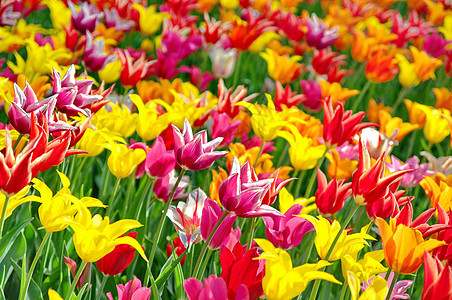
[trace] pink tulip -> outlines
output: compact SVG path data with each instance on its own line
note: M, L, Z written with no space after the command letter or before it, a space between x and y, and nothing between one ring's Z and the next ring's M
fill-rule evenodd
M205 242L211 233L217 222L218 222L225 212L221 210L220 206L214 201L207 197L204 206L202 213L201 226L201 232L202 238ZM237 217L231 214L225 218L216 231L208 245L210 249L216 249L223 245L228 241L231 234L232 227Z
M141 281L137 278L135 278L130 281L126 283L126 285L119 284L116 286L118 294L118 300L149 300L151 295L151 289L146 287L141 287ZM109 300L114 300L114 299L110 291L107 295Z

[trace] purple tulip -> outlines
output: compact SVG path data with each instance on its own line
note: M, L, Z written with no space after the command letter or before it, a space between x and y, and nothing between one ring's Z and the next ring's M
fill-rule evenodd
M227 113L219 113L215 110L211 112L213 121L212 126L212 138L222 137L224 139L219 146L222 147L227 147L234 140L234 136L237 129L242 122L239 120L235 120L231 122L231 119Z
M441 56L446 53L446 46L452 43L452 40L445 40L442 36L438 34L438 31L433 34L425 37L423 48L423 52L424 51L430 55L435 58L437 58Z
M222 212L220 207L217 203L209 198L205 201L202 214L201 227L201 232L202 238L205 242L211 233L217 222L218 222L225 212ZM223 245L229 240L229 236L231 235L232 227L237 217L235 215L229 214L222 222L216 231L208 245L210 249L216 249Z
M208 278L204 279L204 287L200 280L193 278L189 278L184 281L184 288L187 294L189 300L228 300L228 291L226 283L224 279L215 275L210 275ZM240 284L237 290L237 293L235 299L248 300L249 298L248 288L244 284Z
M174 140L174 149L177 162L183 169L195 171L209 168L214 162L216 160L226 155L227 151L213 151L221 142L223 138L217 138L209 142L207 140L207 132L204 130L193 135L192 129L190 123L185 118L184 127L182 134L178 128L173 125L172 124Z
M302 103L302 105L311 110L315 112L319 111L321 109L322 105L322 93L321 88L319 83L314 80L308 79L310 80L301 80L300 83L301 88L305 97Z
M153 191L156 198L161 201L166 202L168 201L172 190L177 180L174 170L162 177L158 177L154 182L153 187ZM180 199L185 199L188 195L185 190L189 183L189 176L183 176L174 194L173 201L182 200Z
M201 241L201 217L202 217L206 201L210 200L205 193L205 192L198 188L189 194L186 202L179 202L177 207L171 205L168 210L167 216L172 222L175 228L178 233L179 237L185 248L189 248L193 244L195 244Z
M93 72L98 72L104 68L107 64L116 60L116 56L105 53L104 39L103 38L99 40L94 40L89 32L87 32L86 37L86 43L84 52L82 56L82 61L87 69Z
M387 163L386 164L390 172L400 171L405 170L413 170L405 175L401 181L400 186L407 188L411 188L417 186L422 179L426 176L433 175L435 172L428 170L428 163L419 164L420 160L416 155L408 159L404 164L398 159L394 156L391 156L391 164Z
M276 247L285 250L294 248L300 244L305 234L315 229L309 221L297 216L301 213L303 206L299 204L295 204L287 210L283 217L279 216L263 217L263 221L264 221L267 239Z
M74 65L71 65L62 79L61 78L61 74L57 70L53 69L53 95L57 95L57 99L56 106L58 110L69 115L78 115L79 112L89 117L91 111L87 108L93 103L104 98L100 95L90 95L93 82L92 80L84 79L75 80L75 69Z
M236 157L235 157L232 165L229 177L222 182L219 188L219 196L221 203L225 209L240 217L246 218L262 216L283 216L278 210L268 205L262 204L263 198L270 187L273 180L271 179L258 180L253 168L252 168L247 161L242 167Z
M31 127L31 112L34 112L37 117L41 119L41 113L48 122L49 128L49 132L54 132L73 129L76 128L62 121L54 121L53 115L56 102L56 97L52 96L43 100L39 101L38 100L35 93L27 81L24 91L22 91L18 85L14 83L15 97L8 112L8 116L11 123L18 132L22 134L29 134Z
M339 36L338 31L340 27L336 26L330 29L328 25L324 23L319 19L315 13L313 13L311 18L306 18L307 25L308 29L306 37L306 41L309 46L315 48L319 50L323 49L329 46L334 43L334 42Z
M104 7L103 13L104 11L104 22L107 28L111 28L114 27L116 31L130 31L135 24L133 21L128 21L121 18L116 8L109 9L105 8Z
M174 152L173 150L167 150L163 138L158 135L153 145L150 149L147 155L146 159L144 163L146 172L149 176L154 178L158 177L162 177L166 175L173 170L174 170L176 162Z
M141 281L137 278L135 278L127 282L125 286L121 284L119 284L116 286L118 294L118 300L132 300L136 299L143 300L149 300L151 295L151 289L146 287L141 287ZM114 299L110 291L109 293L106 294L109 300L113 300Z
M82 34L86 34L86 32L93 32L104 13L98 11L96 7L92 4L87 4L89 3L84 2L79 5L80 8L77 12L75 5L70 1L68 1L68 5L71 11L71 19L75 29Z

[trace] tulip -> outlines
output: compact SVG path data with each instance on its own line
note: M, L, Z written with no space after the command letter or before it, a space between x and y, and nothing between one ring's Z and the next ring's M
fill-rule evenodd
M332 27L334 28L329 29L329 26L319 19L315 13L313 13L310 18L306 18L306 24L308 28L306 37L306 41L310 47L313 47L319 50L327 47L334 43L339 36L338 32L339 28L338 26Z
M140 4L134 3L130 8L137 10L139 14L139 28L142 33L146 35L153 35L159 30L164 19L170 16L166 13L159 12L158 14L156 11L156 5L151 5L146 8Z
M136 240L129 236L125 236L121 237L126 231L143 226L135 220L121 220L111 224L108 215L104 219L99 215L92 216L90 211L85 206L80 206L80 212L75 216L74 221L68 221L68 223L74 231L73 238L75 249L80 258L85 262L95 262L114 250L117 245L129 245L137 250L144 260L148 261L141 246Z
M297 129L290 128L291 133L284 131L279 132L278 135L282 137L288 141L290 145L289 151L289 155L292 167L296 170L308 170L314 168L319 160L323 157L326 150L325 145L313 146L313 140L307 137L302 136Z
M443 110L431 109L424 109L426 116L426 120L423 132L425 137L430 143L435 144L442 142L451 132L449 123L446 118L442 117Z
M209 142L207 140L207 135L206 131L197 132L194 136L193 134L191 126L187 119L186 121L185 119L183 132L173 125L172 124L174 139L174 148L177 163L184 169L194 171L208 168L218 159L228 153L224 151L213 151L221 142L223 138L217 138Z
M380 262L384 259L384 255L383 250L378 250L376 251L368 252L365 254L363 259L357 261L349 255L345 255L341 260L341 265L343 277L347 279L347 272L353 272L359 283L367 281L379 273L386 272L387 268L383 266Z
M291 193L288 192L286 188L283 188L280 192L278 196L279 202L279 207L280 211L284 214L293 206L298 204L303 206L302 211L301 209L300 215L307 214L308 214L316 209L315 198L316 197L304 198L300 198L294 199L294 198Z
M262 197L269 188L272 180L258 180L254 170L250 167L247 161L242 167L235 156L228 179L224 180L220 186L219 191L220 202L227 211L233 212L237 216L246 218L269 215L282 215L279 211L268 205L262 204Z
M335 82L331 83L319 77L318 80L319 84L321 88L321 95L322 99L326 99L331 96L331 100L334 108L340 102L344 104L347 99L356 95L360 94L360 90L350 90L346 88L344 88L337 82Z
M315 81L311 79L307 79L309 80L301 80L300 83L301 88L305 97L305 98L302 103L305 107L315 112L319 111L321 108L322 90L320 84ZM276 98L275 101L276 103Z
M361 63L365 61L368 57L372 50L376 45L378 41L374 38L370 37L366 37L365 33L362 31L358 31L353 33L353 42L351 50L351 55L354 60Z
M91 264L86 264L86 265L83 269L82 273L75 286L79 289L81 289L84 285L90 281L91 275ZM63 256L64 260L64 261L70 272L72 276L75 279L77 271L77 263L69 257Z
M318 270L331 264L322 260L315 264L305 264L294 268L290 256L286 251L275 248L271 243L263 239L255 239L258 244L264 251L258 259L265 259L265 275L262 281L262 284L265 295L269 300L277 299L279 300L292 299L305 290L309 282L315 279L321 279L340 284L332 275Z
M326 177L322 171L317 167L317 173L318 189L315 194L317 210L320 214L326 217L333 215L337 212L343 208L345 200L351 195L351 183L345 183L344 185L344 180L339 180L333 179L328 184Z
M118 300L132 300L136 299L143 300L149 300L151 296L151 289L146 287L141 287L141 281L137 278L135 278L127 282L125 286L121 284L119 284L116 286L118 294ZM107 295L109 300L114 300L114 299L110 291Z
M220 79L218 85L218 113L227 113L233 120L239 113L241 107L236 105L237 103L244 102L248 102L255 98L259 94L257 93L247 96L246 95L248 89L242 85L238 86L233 92L233 88L227 89L222 79Z
M375 126L377 124L367 123L360 123L366 112L359 112L355 114L350 110L344 112L343 104L339 102L335 110L334 111L330 97L327 101L323 102L324 112L324 116L323 137L328 148L329 147L335 147L340 146L351 139L364 128Z
M226 212L222 212L220 206L214 201L207 197L202 213L201 224L200 228L203 241L207 241L212 231L216 225ZM222 246L231 233L232 227L237 217L237 216L229 214L225 218L216 230L209 243L208 247L213 250L213 249L217 249Z
M452 298L452 268L448 265L443 266L441 262L437 257L433 258L426 250L424 253L424 288L422 294L422 300L446 300Z
M276 247L285 250L294 248L301 243L304 235L315 229L310 222L298 216L303 208L303 205L296 204L292 206L285 212L284 217L277 216L263 217L267 239Z
M398 72L398 68L393 55L385 55L384 50L380 50L373 52L370 57L367 61L365 69L365 75L367 79L375 83L381 83L391 81L395 77Z
M189 248L193 244L195 244L201 241L201 219L205 201L208 199L206 194L199 188L189 194L186 203L180 202L178 203L177 207L170 205L166 216L172 221L185 248Z
M433 175L435 172L428 170L428 163L419 164L420 160L416 155L408 159L404 164L398 159L394 156L391 156L391 163L385 163L389 171L392 172L404 170L411 169L412 171L404 176L400 183L402 187L411 188L416 187L425 176Z
M140 57L134 60L132 59L132 55L128 49L124 50L120 49L117 49L117 54L122 64L121 74L120 75L120 81L125 87L129 89L137 85L137 82L147 77L148 73L148 68L151 66L152 62L148 61L145 57L145 55L143 52Z
M211 112L213 122L212 125L212 138L214 139L220 137L224 138L218 147L225 147L232 143L233 139L234 141L235 134L238 128L242 121L238 120L231 120L227 113L222 113L220 114L215 110Z
M100 80L101 80L106 83L111 83L115 82L119 79L122 67L122 64L120 60L116 59L115 59L110 62L106 63L104 66L98 73Z
M129 148L125 145L116 143L110 143L105 145L106 148L111 151L111 153L107 161L107 164L111 173L119 179L125 178L131 175L133 171L141 162L145 160L146 156L146 152L142 149L135 149Z
M360 205L366 205L386 197L389 191L389 186L392 184L402 180L403 176L412 170L405 170L394 172L387 176L384 176L384 165L383 161L385 156L384 152L371 167L371 161L369 153L361 138L360 143L360 151L358 168L352 177L352 192L355 202Z
M371 236L362 232L348 235L346 231L341 229L340 223L336 220L331 223L326 219L321 216L317 218L307 215L303 215L304 218L311 222L314 226L317 234L314 241L318 254L321 259L327 259L327 255L333 243L340 231L341 231L340 235L328 259L332 261L340 259L346 255L349 255L356 259L358 252L367 244L366 240L376 240Z
M433 239L425 241L419 231L415 229L412 229L402 224L397 225L395 219L390 219L390 224L386 223L383 219L377 217L376 222L379 228L381 235L383 247L385 255L385 260L388 266L397 273L402 274L410 274L416 271L421 265L424 251L431 251L447 243Z
M106 255L95 263L99 271L106 275L113 276L119 274L125 270L132 262L134 258L135 254L135 249L129 245L120 244L116 246L113 251ZM136 239L137 235L137 232L127 233L127 236Z
M84 51L82 57L82 61L88 70L94 72L98 72L104 68L108 63L112 62L117 58L113 55L110 55L105 53L104 39L103 38L99 40L94 40L91 34L87 31L86 38L86 43Z
M166 175L174 169L176 163L174 153L175 152L171 150L167 150L164 142L162 136L157 136L153 145L147 153L146 159L144 163L145 165L145 170L148 176L155 178L162 177Z
M396 54L395 58L398 61L398 65L400 69L399 76L398 78L400 83L403 87L410 87L419 85L420 81L420 80L417 76L415 71L415 67L414 63L410 63L406 58L406 57L401 54Z
M80 8L77 12L75 5L70 1L68 1L68 5L71 11L71 17L72 23L74 27L79 33L84 34L88 31L89 32L93 32L104 13L98 11L94 5L83 2L80 6Z
M226 284L223 278L219 278L215 275L210 275L209 277L204 279L204 286L198 279L194 278L189 278L185 280L183 284L189 300L203 300L207 299L224 300L230 299L228 297L227 288ZM240 285L236 298L231 298L237 300L241 299L245 300L249 300L249 296L247 293L248 291L244 285Z
M260 256L257 247L252 247L248 250L238 241L231 249L227 247L222 248L220 252L220 261L222 268L221 278L223 278L227 286L228 299L237 299L237 297L241 291L240 290L243 285L246 287L250 300L256 300L263 294L262 285L262 280L264 276L264 261L256 259Z
M172 190L177 180L174 170L171 170L166 176L156 178L153 185L153 192L156 198L161 201L166 202L168 201ZM176 189L175 193L173 197L173 201L182 200L180 199L184 199L189 195L184 191L188 187L189 181L189 176L183 176L179 184Z
M435 58L431 58L423 51L419 51L415 46L410 46L410 50L414 60L414 71L416 75L420 81L425 81L431 78L435 79L435 71L438 67L442 65L441 60Z
M38 210L39 218L40 222L47 232L55 232L64 230L68 225L67 221L75 220L74 219L75 214L79 212L79 205L82 205L86 207L106 207L100 200L90 197L84 197L79 199L72 195L69 188L70 184L69 180L64 174L57 171L63 187L54 196L51 189L43 182L35 178L32 180L34 189L40 192L40 197L33 195L26 198L27 200L41 203Z
M284 84L294 81L300 74L302 69L302 65L297 62L303 57L297 55L290 57L287 55L280 55L268 47L265 52L259 54L267 63L268 74L274 81L278 81Z
M364 285L366 288L359 298L357 298L359 290L359 287L356 282L356 276L354 276L353 272L347 272L347 281L350 286L352 296L352 300L356 300L379 299L383 300L387 296L389 288L388 289L388 284L386 280L379 276L375 276L367 286L365 282ZM355 281L355 284L350 283ZM389 299L395 299L394 297Z
M174 251L177 256L179 256L183 254L183 253L186 249L184 245L179 237L176 237L174 240L174 249L172 248L171 243L168 243L166 249L166 254L168 258L172 256ZM184 256L180 262L181 266L184 265L186 258L185 254Z
M213 46L209 50L209 56L212 63L212 72L214 76L221 79L222 78L226 79L230 77L233 73L235 69L238 54L236 49L232 48L233 49L224 49L220 42Z
M340 154L338 153L337 149L332 149L324 156L329 160L329 164L327 168L327 174L329 178L348 181L352 176L353 172L357 169L358 161L352 160L345 157L342 158Z
M290 108L290 107L297 106L302 103L306 100L306 96L304 95L300 95L295 92L291 92L293 91L288 83L285 88L282 85L279 81L276 81L275 92L275 97L274 99L275 107L277 111L282 111L284 106L285 107Z

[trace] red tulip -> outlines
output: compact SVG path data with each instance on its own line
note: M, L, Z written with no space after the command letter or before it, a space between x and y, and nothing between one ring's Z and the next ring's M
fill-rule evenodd
M116 246L113 251L106 255L95 263L99 271L106 275L113 276L119 274L127 268L132 262L134 258L135 253L135 249L129 245L123 244ZM131 232L126 235L135 239L137 236L137 232Z
M345 200L352 194L351 188L351 183L345 183L344 185L344 180L339 180L333 179L328 183L326 177L322 171L317 167L317 171L318 189L315 195L315 200L318 212L322 215L326 217L330 216L334 214L343 208Z
M452 298L452 269L449 265L443 266L441 262L437 257L433 258L428 252L424 252L424 270L425 274L424 281L424 289L422 293L422 300L448 300Z
M174 246L176 255L178 256L182 255L182 254L186 249L179 237L176 237L174 240ZM170 243L168 243L166 249L166 254L168 258L171 256L173 251ZM186 256L184 256L180 262L181 265L184 265L186 258Z

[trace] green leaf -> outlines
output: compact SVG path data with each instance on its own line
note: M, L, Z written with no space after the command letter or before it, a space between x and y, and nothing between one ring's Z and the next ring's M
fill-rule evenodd
M177 299L184 299L185 294L184 291L183 283L185 278L182 270L181 264L177 264L177 266L175 270L175 282ZM172 247L173 251L172 256L176 259L177 257L175 252L174 247Z
M187 252L187 248L182 254L167 267L164 270L155 281L158 288L160 289L174 270L180 263L180 262Z
M14 227L14 228L1 238L0 243L0 264L2 263L5 258L6 257L10 257L9 252L17 237L22 231L25 226L31 222L32 218L28 219L22 223ZM14 253L18 250L14 249L11 253ZM22 257L23 253L21 256Z
M150 275L151 287L152 294L154 298L154 300L161 300L161 298L159 290L153 277L151 273Z
M29 287L27 292L28 296L28 299L41 299L43 298L41 289L33 279L31 279ZM22 272L22 268L17 264L17 262L12 259L11 258L11 262L13 267L17 275L20 276Z

